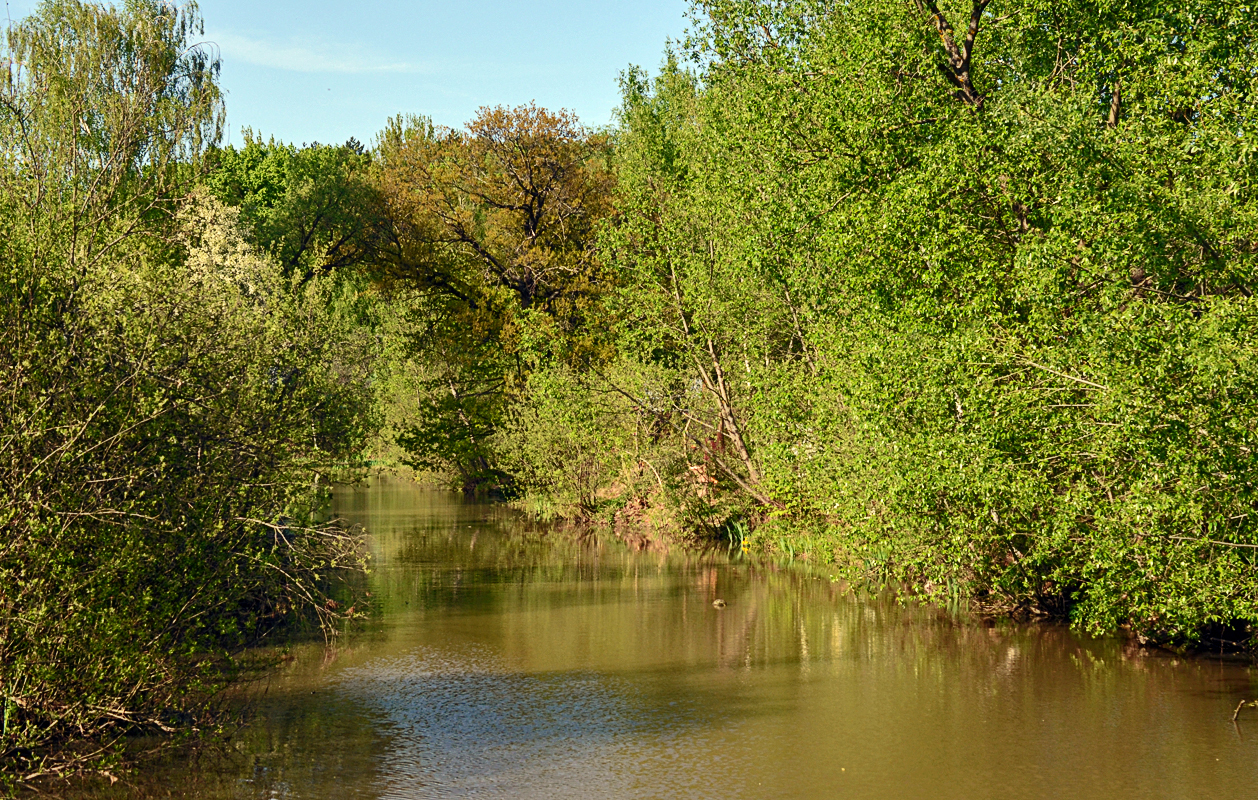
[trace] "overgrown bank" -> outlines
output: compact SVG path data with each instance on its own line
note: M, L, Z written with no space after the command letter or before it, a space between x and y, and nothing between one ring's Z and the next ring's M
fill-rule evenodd
M1153 641L1187 644L1221 634L1240 639L1258 614L1253 448L1258 367L1253 286L1256 233L1252 112L1258 17L1242 4L1175 2L1110 7L1009 2L949 4L874 2L696 3L692 36L655 78L630 70L614 144L615 212L602 221L598 250L607 277L598 298L611 321L611 355L572 362L541 359L521 380L483 444L517 489L586 513L614 494L624 502L651 492L711 527L768 524L751 542L777 542L870 574L999 606L1055 612L1094 632L1126 627Z
M1094 632L1128 628L1144 638L1187 646L1215 635L1241 641L1258 613L1255 524L1255 221L1252 99L1258 16L1240 3L1149 2L1115 8L1088 4L762 1L693 3L691 37L668 54L658 75L628 70L616 127L604 134L535 107L487 109L463 131L440 129L419 118L398 118L373 153L385 232L373 269L390 294L398 359L412 366L413 422L398 425L412 464L449 471L464 488L516 496L541 513L589 517L653 503L687 527L837 562L857 577L901 581L926 592L977 598L989 607L1059 614Z
M365 351L344 285L324 278L297 276L247 238L238 214L201 187L206 149L220 138L223 116L215 59L194 40L201 33L195 9L133 1L118 9L69 1L48 3L7 32L0 81L0 524L0 793L37 778L111 769L132 734L194 733L215 725L209 700L234 677L235 659L244 647L303 614L332 616L324 595L330 576L362 565L356 538L319 518L328 469L360 451L372 417Z

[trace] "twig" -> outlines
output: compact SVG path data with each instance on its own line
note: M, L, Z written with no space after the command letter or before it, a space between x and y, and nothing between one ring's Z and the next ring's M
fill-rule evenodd
M659 472L656 469L650 462L643 458L639 458L639 461L651 469L657 479L661 491L663 491L665 487Z
M1258 705L1258 701L1249 701L1242 699L1238 704L1234 711L1231 721L1233 722L1237 722L1240 710L1246 705L1252 705L1250 706Z
M1214 544L1238 548L1247 548L1258 549L1258 544L1236 543L1221 541L1217 540L1182 536L1171 536L1167 538L1174 540Z
M1058 371L1043 365L1024 359L1023 363L1063 378L1083 384L1091 386L1104 391L1109 391L1109 387L1081 378L1064 373Z

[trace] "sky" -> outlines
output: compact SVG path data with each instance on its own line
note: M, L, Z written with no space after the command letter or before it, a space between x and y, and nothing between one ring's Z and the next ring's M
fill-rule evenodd
M227 90L228 139L239 145L243 127L296 144L309 142L340 143L352 136L369 145L389 117L401 113L424 114L443 126L460 127L483 106L524 104L533 101L542 107L570 109L589 127L608 124L619 101L617 75L632 63L656 71L668 40L685 35L687 0L556 0L552 1L454 0L447 2L288 2L280 0L200 0L207 40L220 48L223 86ZM16 21L38 5L30 0L8 0L8 16Z

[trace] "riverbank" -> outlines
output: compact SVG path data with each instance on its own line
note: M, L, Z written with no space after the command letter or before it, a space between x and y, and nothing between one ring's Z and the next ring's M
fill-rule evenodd
M395 481L336 489L337 514L366 528L374 561L369 587L379 611L361 632L328 651L320 641L297 647L259 692L253 723L219 756L165 765L96 797L196 797L200 800L279 795L360 800L385 797L602 798L683 794L699 798L817 797L840 789L856 800L888 797L1065 796L1087 800L1147 796L1245 796L1258 782L1258 751L1243 710L1240 738L1228 722L1238 701L1252 693L1252 670L1242 665L1179 658L1114 639L1093 639L1060 626L981 620L885 595L854 594L822 572L731 555L727 549L637 550L606 534L547 533L505 508Z
M936 580L913 559L903 557L911 537L875 537L828 522L781 514L756 513L744 516L721 502L715 485L703 495L682 501L661 491L627 497L608 489L594 510L528 499L507 504L538 521L567 526L576 530L593 529L612 535L627 545L641 550L663 552L673 547L701 551L716 547L754 559L797 563L823 572L847 586L877 592L889 589L898 596L990 619L1084 626L1074 618L1077 600L1049 585L1043 593L1013 596L956 580ZM1099 633L1184 656L1203 655L1251 660L1255 657L1253 628L1247 621L1212 621L1188 637L1165 634L1125 623Z

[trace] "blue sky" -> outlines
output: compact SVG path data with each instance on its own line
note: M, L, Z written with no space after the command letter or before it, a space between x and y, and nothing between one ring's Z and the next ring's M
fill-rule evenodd
M572 109L589 126L607 124L618 101L617 75L631 63L656 70L669 37L678 38L685 32L686 0L511 2L480 0L405 3L362 0L353 3L202 0L199 5L206 24L206 38L221 48L231 139L238 144L242 126L291 142L343 142L352 135L368 145L389 116L403 112L426 114L443 125L462 126L482 105L514 105L535 101L544 107ZM8 0L9 14L15 20L35 7L36 2Z

